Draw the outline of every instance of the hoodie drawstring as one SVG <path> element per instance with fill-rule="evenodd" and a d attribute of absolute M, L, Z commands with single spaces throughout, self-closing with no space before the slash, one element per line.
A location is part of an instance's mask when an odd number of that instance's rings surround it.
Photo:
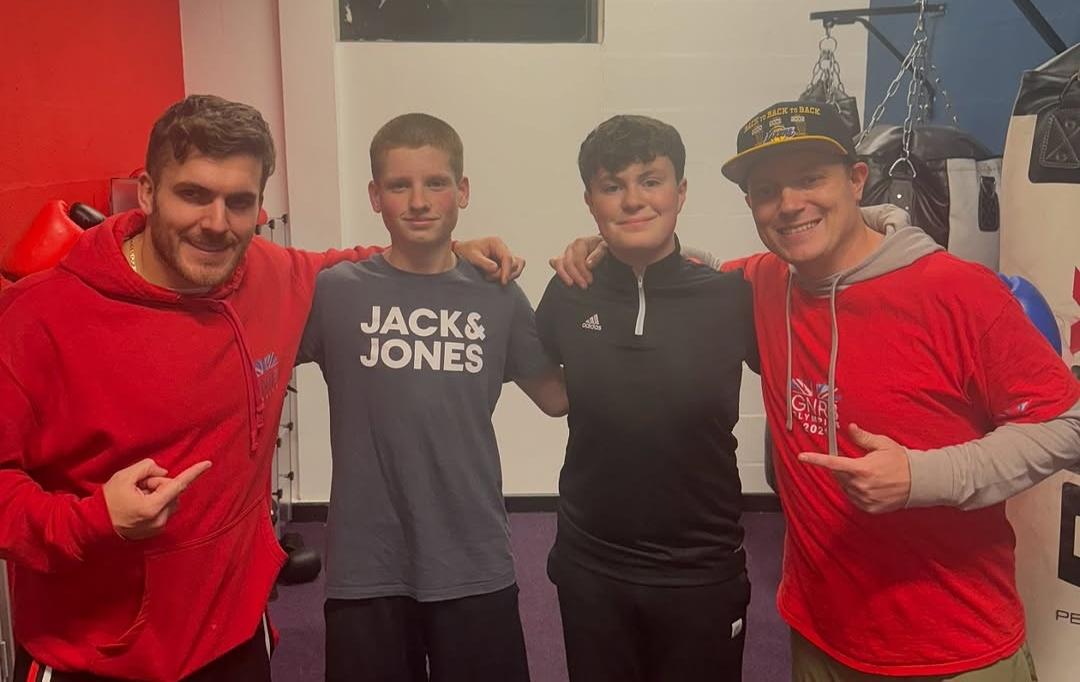
<path fill-rule="evenodd" d="M 838 327 L 836 307 L 836 290 L 842 278 L 837 277 L 833 282 L 830 292 L 830 311 L 831 327 L 830 360 L 828 374 L 828 412 L 827 419 L 829 454 L 834 456 L 838 455 L 837 430 L 837 418 L 835 397 L 836 371 L 838 352 Z"/>
<path fill-rule="evenodd" d="M 830 326 L 830 348 L 827 384 L 827 434 L 829 455 L 839 455 L 838 441 L 836 375 L 838 359 L 839 329 L 837 314 L 837 293 L 854 284 L 887 274 L 906 266 L 927 255 L 943 249 L 922 230 L 909 224 L 907 214 L 899 208 L 889 205 L 862 208 L 862 215 L 867 225 L 885 236 L 884 242 L 861 263 L 826 278 L 810 281 L 801 278 L 797 283 L 802 290 L 815 297 L 829 296 Z M 793 354 L 791 310 L 792 306 L 792 279 L 798 276 L 793 266 L 789 266 L 785 310 L 787 342 L 787 430 L 793 430 Z"/>
<path fill-rule="evenodd" d="M 258 387 L 258 381 L 255 375 L 255 367 L 247 344 L 243 336 L 240 323 L 231 305 L 223 302 L 220 307 L 224 316 L 229 322 L 241 353 L 248 399 L 250 447 L 252 454 L 256 453 L 258 448 L 258 437 L 263 425 L 263 418 L 264 402 L 261 398 Z"/>
<path fill-rule="evenodd" d="M 838 328 L 836 308 L 836 290 L 842 278 L 833 279 L 830 289 L 830 316 L 831 324 L 830 359 L 828 373 L 827 420 L 829 455 L 838 455 L 838 445 L 836 427 L 835 385 L 838 354 Z M 793 428 L 793 411 L 792 402 L 793 383 L 792 378 L 793 352 L 791 314 L 792 284 L 794 274 L 789 270 L 786 293 L 785 312 L 786 334 L 787 338 L 786 429 L 790 432 Z"/>
<path fill-rule="evenodd" d="M 793 351 L 791 323 L 791 304 L 792 292 L 793 274 L 789 269 L 788 276 L 785 304 L 786 303 L 785 314 L 787 345 L 787 369 L 786 392 L 786 429 L 789 433 L 793 427 L 792 386 L 793 377 L 792 376 Z"/>

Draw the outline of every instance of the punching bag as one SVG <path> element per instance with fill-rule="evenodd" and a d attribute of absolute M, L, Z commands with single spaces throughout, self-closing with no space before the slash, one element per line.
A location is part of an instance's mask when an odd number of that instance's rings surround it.
<path fill-rule="evenodd" d="M 853 139 L 861 133 L 861 122 L 856 98 L 847 94 L 841 76 L 839 63 L 836 57 L 837 41 L 831 34 L 831 25 L 825 24 L 826 35 L 819 43 L 819 57 L 813 68 L 810 82 L 799 97 L 799 101 L 816 102 L 825 102 L 835 108 L 848 131 L 849 136 Z"/>
<path fill-rule="evenodd" d="M 1073 368 L 1080 364 L 1080 82 L 1080 44 L 1024 75 L 1007 133 L 1002 176 L 1001 271 L 1029 279 L 1047 299 L 1061 336 L 1063 359 Z M 1007 511 L 1016 534 L 1017 583 L 1025 605 L 1029 641 L 1041 682 L 1074 682 L 1080 675 L 1080 546 L 1080 471 L 1063 471 L 1009 501 Z"/>
<path fill-rule="evenodd" d="M 922 228 L 939 244 L 958 257 L 978 262 L 994 270 L 998 270 L 999 250 L 1001 159 L 968 133 L 952 126 L 917 124 L 912 127 L 910 153 L 903 159 L 903 126 L 881 125 L 869 129 L 856 150 L 860 157 L 870 168 L 863 196 L 863 205 L 891 203 L 907 210 L 913 224 Z"/>

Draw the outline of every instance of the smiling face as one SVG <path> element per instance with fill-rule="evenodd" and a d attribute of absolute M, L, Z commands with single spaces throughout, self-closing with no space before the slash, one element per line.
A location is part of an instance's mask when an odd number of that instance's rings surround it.
<path fill-rule="evenodd" d="M 426 247 L 447 247 L 457 222 L 459 209 L 467 208 L 469 197 L 469 185 L 467 177 L 456 178 L 447 152 L 429 145 L 417 148 L 395 147 L 387 150 L 381 160 L 379 176 L 369 183 L 369 197 L 374 210 L 381 214 L 395 248 Z"/>
<path fill-rule="evenodd" d="M 752 212 L 760 238 L 769 250 L 796 267 L 801 276 L 819 280 L 856 264 L 862 259 L 867 228 L 858 208 L 868 172 L 867 164 L 860 162 L 849 165 L 841 157 L 812 150 L 800 150 L 769 155 L 754 166 L 748 176 L 746 201 Z"/>
<path fill-rule="evenodd" d="M 213 158 L 194 152 L 182 162 L 171 160 L 164 165 L 156 182 L 145 172 L 139 179 L 139 203 L 147 218 L 145 235 L 150 238 L 140 251 L 140 274 L 154 284 L 179 291 L 208 290 L 227 281 L 241 260 L 255 233 L 261 201 L 262 162 L 250 155 L 240 154 L 220 158 Z"/>
<path fill-rule="evenodd" d="M 661 259 L 674 250 L 674 233 L 678 215 L 685 201 L 687 184 L 685 179 L 678 181 L 672 161 L 667 156 L 658 156 L 651 161 L 633 163 L 615 173 L 602 169 L 596 172 L 590 180 L 585 195 L 585 200 L 605 241 L 619 259 L 631 265 L 644 266 Z"/>

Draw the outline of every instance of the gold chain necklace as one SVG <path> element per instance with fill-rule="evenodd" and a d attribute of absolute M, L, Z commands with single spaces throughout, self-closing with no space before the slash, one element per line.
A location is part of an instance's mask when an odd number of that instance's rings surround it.
<path fill-rule="evenodd" d="M 127 259 L 130 266 L 135 273 L 138 273 L 138 269 L 136 263 L 135 247 L 134 242 L 135 237 L 133 237 L 126 241 Z"/>

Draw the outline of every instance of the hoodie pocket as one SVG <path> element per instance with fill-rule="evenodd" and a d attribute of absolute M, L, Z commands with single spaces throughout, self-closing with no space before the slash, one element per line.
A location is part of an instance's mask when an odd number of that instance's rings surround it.
<path fill-rule="evenodd" d="M 96 674 L 121 677 L 133 675 L 151 679 L 175 679 L 185 676 L 251 638 L 266 606 L 270 590 L 285 557 L 274 535 L 264 500 L 259 500 L 229 525 L 208 536 L 188 544 L 150 553 L 145 556 L 144 591 L 140 609 L 130 628 L 114 642 L 97 647 L 104 657 L 95 668 Z"/>

